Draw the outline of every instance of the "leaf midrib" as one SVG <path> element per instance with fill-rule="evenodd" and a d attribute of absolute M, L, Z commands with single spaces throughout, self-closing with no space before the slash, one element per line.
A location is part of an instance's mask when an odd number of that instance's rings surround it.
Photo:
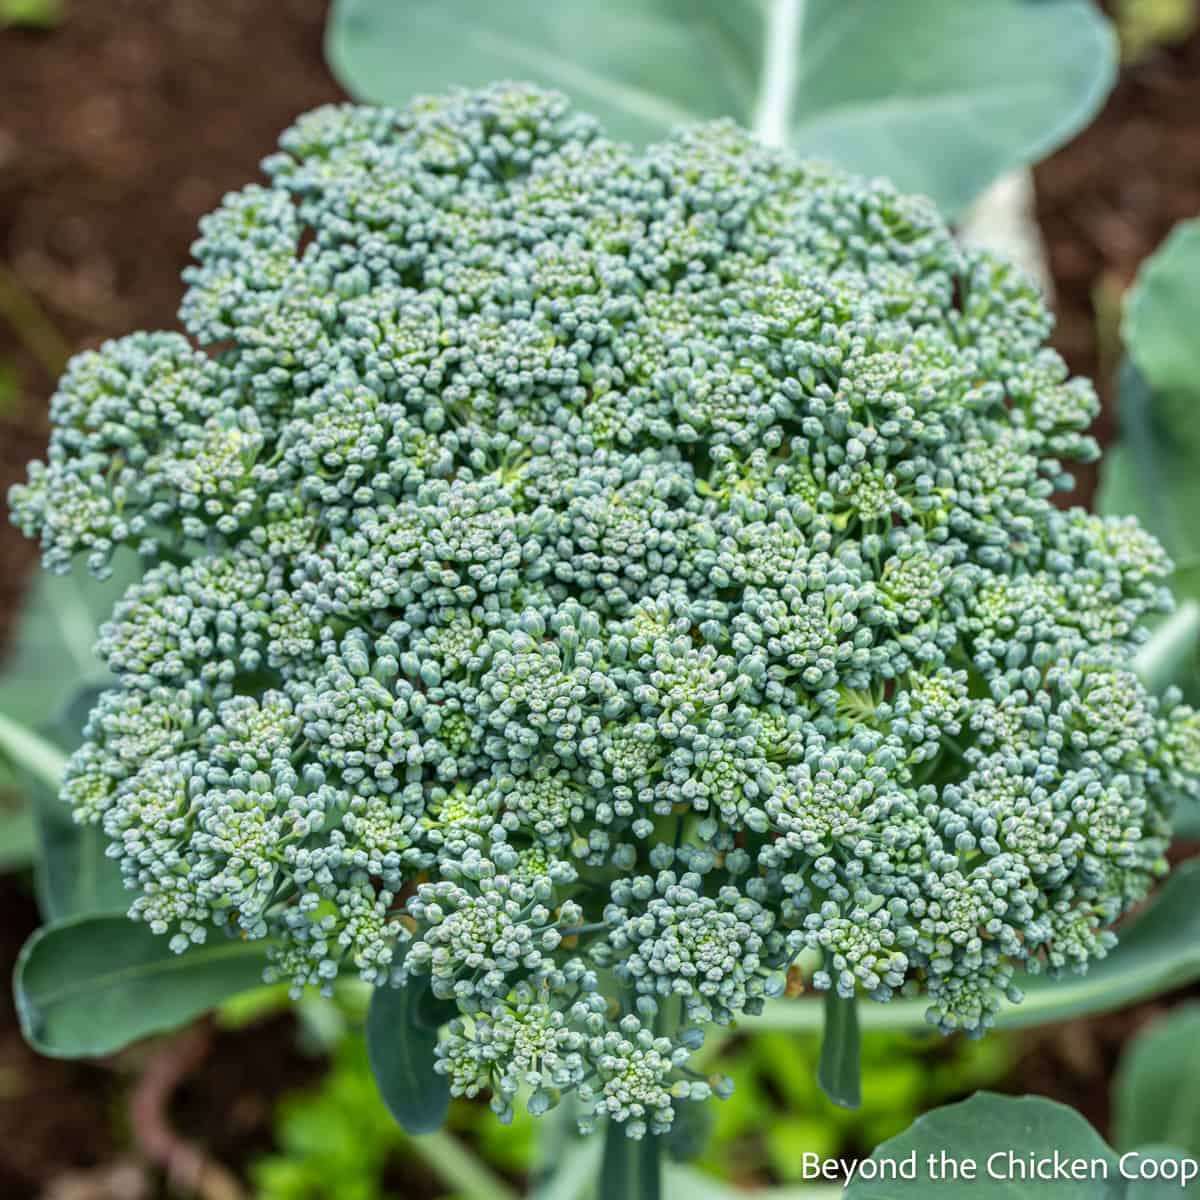
<path fill-rule="evenodd" d="M 149 975 L 167 974 L 242 957 L 262 957 L 266 944 L 258 941 L 233 944 L 227 947 L 200 948 L 148 963 L 123 967 L 100 975 L 91 975 L 76 984 L 69 983 L 47 991 L 40 991 L 27 985 L 23 989 L 31 1002 L 39 1009 L 47 1009 L 79 994 L 109 989 L 131 979 L 144 979 Z"/>

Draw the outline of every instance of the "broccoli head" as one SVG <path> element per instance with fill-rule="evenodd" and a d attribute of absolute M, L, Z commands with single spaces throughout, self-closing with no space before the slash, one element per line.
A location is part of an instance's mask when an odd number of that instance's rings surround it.
<path fill-rule="evenodd" d="M 1173 797 L 1196 788 L 1200 722 L 1175 696 L 1151 697 L 1130 669 L 1148 615 L 1169 607 L 1167 556 L 1136 523 L 1054 506 L 1072 463 L 1094 458 L 1095 392 L 1044 345 L 1051 323 L 1037 290 L 1006 262 L 958 246 L 929 201 L 769 150 L 729 123 L 706 125 L 634 154 L 553 93 L 503 85 L 419 100 L 403 110 L 327 106 L 299 119 L 264 165 L 270 183 L 232 195 L 202 223 L 176 333 L 137 333 L 75 358 L 54 398 L 50 452 L 10 494 L 13 516 L 59 570 L 81 555 L 102 576 L 117 546 L 135 547 L 148 565 L 102 629 L 99 648 L 116 681 L 97 704 L 63 787 L 79 821 L 101 826 L 134 894 L 130 911 L 182 951 L 218 931 L 270 940 L 273 978 L 327 988 L 345 971 L 381 987 L 417 978 L 457 1009 L 438 1050 L 455 1094 L 488 1093 L 502 1118 L 522 1093 L 535 1113 L 574 1090 L 586 1125 L 609 1116 L 635 1136 L 668 1128 L 677 1102 L 723 1091 L 687 1067 L 704 1027 L 759 1010 L 799 960 L 817 987 L 877 1001 L 919 993 L 938 1027 L 979 1032 L 1027 972 L 1084 968 L 1114 943 L 1110 927 L 1164 871 Z"/>

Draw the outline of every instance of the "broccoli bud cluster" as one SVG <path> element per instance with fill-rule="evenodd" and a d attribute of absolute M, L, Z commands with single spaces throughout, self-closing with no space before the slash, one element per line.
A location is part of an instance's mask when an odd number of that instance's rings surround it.
<path fill-rule="evenodd" d="M 149 562 L 102 630 L 99 647 L 116 680 L 96 707 L 63 789 L 79 821 L 101 826 L 135 896 L 131 911 L 183 952 L 216 929 L 271 941 L 272 977 L 327 988 L 345 971 L 379 986 L 419 977 L 457 1009 L 438 1050 L 455 1094 L 489 1092 L 501 1117 L 521 1094 L 537 1113 L 574 1091 L 586 1126 L 607 1116 L 636 1136 L 669 1128 L 677 1102 L 725 1090 L 687 1067 L 704 1023 L 728 1024 L 781 992 L 797 959 L 842 997 L 923 994 L 937 1026 L 979 1032 L 1026 972 L 1085 967 L 1114 943 L 1109 928 L 1164 870 L 1174 796 L 1199 788 L 1200 720 L 1174 697 L 1151 698 L 1129 668 L 1149 615 L 1169 607 L 1165 553 L 1136 523 L 1054 506 L 1071 463 L 1094 458 L 1095 394 L 1044 344 L 1051 324 L 1038 292 L 1007 263 L 957 245 L 929 202 L 767 149 L 727 122 L 696 128 L 636 155 L 552 93 L 502 85 L 419 100 L 403 110 L 327 106 L 299 119 L 264 165 L 270 184 L 245 188 L 203 221 L 176 333 L 134 334 L 74 359 L 54 399 L 50 453 L 11 494 L 12 516 L 58 570 L 80 555 L 101 575 L 121 545 Z"/>

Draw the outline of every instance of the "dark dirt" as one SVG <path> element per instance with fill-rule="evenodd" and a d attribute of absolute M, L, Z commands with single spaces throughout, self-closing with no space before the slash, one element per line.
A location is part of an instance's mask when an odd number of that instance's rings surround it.
<path fill-rule="evenodd" d="M 109 1162 L 120 1152 L 114 1124 L 117 1089 L 115 1077 L 103 1068 L 85 1063 L 53 1061 L 42 1058 L 26 1045 L 18 1029 L 9 987 L 0 988 L 0 1195 L 18 1200 L 33 1197 L 63 1168 L 93 1168 Z M 37 914 L 27 888 L 12 879 L 0 880 L 0 905 L 5 917 L 0 923 L 0 967 L 7 977 L 23 940 L 37 923 Z"/>
<path fill-rule="evenodd" d="M 98 1177 L 115 1162 L 137 1162 L 130 1156 L 127 1095 L 142 1066 L 169 1038 L 144 1043 L 104 1063 L 48 1060 L 30 1050 L 19 1033 L 9 988 L 0 989 L 0 1196 L 13 1200 L 41 1196 L 46 1188 L 67 1178 Z M 270 1148 L 275 1105 L 282 1093 L 314 1082 L 324 1065 L 298 1050 L 293 1020 L 279 1015 L 237 1032 L 216 1032 L 204 1062 L 181 1086 L 171 1100 L 171 1117 L 180 1136 L 197 1140 L 217 1163 L 242 1163 Z M 39 922 L 28 886 L 16 878 L 0 879 L 0 967 L 7 976 L 23 941 Z"/>
<path fill-rule="evenodd" d="M 172 327 L 181 292 L 180 275 L 200 216 L 212 209 L 224 193 L 254 179 L 259 160 L 273 149 L 277 135 L 299 112 L 343 96 L 320 57 L 326 0 L 68 0 L 66 19 L 54 31 L 0 31 L 0 262 L 48 314 L 72 351 L 138 328 Z M 0 362 L 15 366 L 25 385 L 17 412 L 0 413 L 0 498 L 45 443 L 44 410 L 54 376 L 0 315 Z M 0 527 L 0 642 L 34 548 L 3 520 Z"/>
<path fill-rule="evenodd" d="M 298 112 L 341 96 L 320 55 L 326 0 L 68 0 L 66 20 L 49 32 L 0 31 L 0 375 L 15 370 L 21 385 L 16 400 L 0 401 L 0 498 L 46 441 L 45 410 L 61 350 L 73 351 L 137 328 L 172 327 L 196 222 L 226 191 L 248 182 L 280 131 Z M 1096 124 L 1036 170 L 1037 216 L 1046 236 L 1059 316 L 1056 341 L 1075 371 L 1095 377 L 1108 401 L 1113 349 L 1097 336 L 1097 310 L 1110 315 L 1121 290 L 1176 221 L 1200 214 L 1200 35 L 1179 48 L 1158 52 L 1126 71 Z M 39 1058 L 21 1041 L 6 987 L 0 992 L 0 1197 L 40 1197 L 65 1170 L 102 1167 L 128 1155 L 125 1096 L 140 1050 L 111 1065 L 60 1063 Z M 272 1108 L 279 1093 L 310 1078 L 317 1067 L 297 1051 L 291 1022 L 281 1018 L 243 1034 L 219 1034 L 206 1061 L 179 1093 L 174 1111 L 183 1132 L 200 1140 L 218 1160 L 235 1167 L 269 1145 Z M 1106 1126 L 1108 1085 L 1121 1044 L 1155 1009 L 1145 1006 L 1125 1014 L 1053 1028 L 1031 1038 L 1007 1090 L 1039 1092 L 1078 1106 L 1102 1129 Z M 0 647 L 36 552 L 0 515 Z M 0 879 L 0 977 L 7 977 L 20 943 L 37 921 L 27 887 Z M 31 300 L 61 336 L 46 336 L 28 316 Z M 1109 402 L 1097 432 L 1107 441 L 1114 429 Z M 1083 476 L 1080 495 L 1089 495 L 1093 476 Z"/>
<path fill-rule="evenodd" d="M 258 163 L 296 113 L 343 96 L 320 57 L 326 0 L 69 0 L 66 20 L 52 32 L 0 30 L 0 283 L 15 277 L 21 308 L 32 298 L 72 352 L 134 329 L 172 326 L 197 221 L 226 192 L 254 178 Z M 0 1196 L 16 1200 L 37 1197 L 66 1171 L 102 1167 L 128 1152 L 124 1097 L 135 1062 L 122 1060 L 116 1067 L 47 1061 L 24 1046 L 5 986 L 0 1003 Z M 199 1138 L 218 1161 L 240 1163 L 268 1147 L 277 1095 L 312 1078 L 319 1067 L 296 1050 L 292 1022 L 280 1019 L 242 1034 L 219 1034 L 208 1060 L 180 1092 L 174 1108 L 182 1133 Z M 0 498 L 45 445 L 45 408 L 53 383 L 53 343 L 39 354 L 15 330 L 0 294 L 0 364 L 18 372 L 20 398 L 0 412 Z M 0 516 L 0 646 L 36 551 Z M 20 944 L 37 922 L 27 889 L 12 881 L 0 881 L 0 977 L 8 978 Z"/>
<path fill-rule="evenodd" d="M 1154 251 L 1177 222 L 1200 215 L 1200 32 L 1175 48 L 1154 50 L 1140 62 L 1124 69 L 1119 83 L 1096 120 L 1071 143 L 1035 168 L 1036 217 L 1044 236 L 1055 290 L 1054 305 L 1058 320 L 1054 340 L 1073 371 L 1096 380 L 1106 405 L 1095 431 L 1103 444 L 1116 435 L 1111 383 L 1116 360 L 1115 319 L 1121 293 L 1132 280 L 1142 260 Z M 1081 471 L 1080 499 L 1087 500 L 1094 486 L 1095 469 Z"/>

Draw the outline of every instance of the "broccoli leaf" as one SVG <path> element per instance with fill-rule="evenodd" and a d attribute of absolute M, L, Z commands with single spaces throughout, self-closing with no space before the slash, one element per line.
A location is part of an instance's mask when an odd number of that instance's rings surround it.
<path fill-rule="evenodd" d="M 1154 398 L 1154 414 L 1163 432 L 1174 435 L 1188 452 L 1200 453 L 1200 435 L 1193 420 L 1200 401 L 1200 345 L 1195 334 L 1200 320 L 1200 289 L 1197 285 L 1197 273 L 1200 269 L 1200 219 L 1178 223 L 1161 248 L 1144 263 L 1126 301 L 1121 331 L 1131 357 Z"/>
<path fill-rule="evenodd" d="M 13 632 L 12 647 L 0 668 L 0 714 L 31 728 L 40 728 L 55 717 L 81 685 L 105 681 L 109 676 L 93 651 L 99 625 L 111 614 L 114 603 L 141 573 L 143 565 L 134 555 L 122 552 L 114 557 L 112 577 L 101 581 L 90 575 L 81 563 L 67 575 L 37 572 Z"/>
<path fill-rule="evenodd" d="M 22 1032 L 32 1046 L 47 1056 L 65 1058 L 94 1057 L 112 1053 L 141 1038 L 178 1027 L 233 994 L 260 985 L 266 957 L 264 942 L 228 939 L 215 929 L 204 944 L 192 946 L 183 956 L 170 951 L 167 939 L 117 913 L 71 917 L 40 928 L 25 942 L 14 972 L 14 994 Z"/>
<path fill-rule="evenodd" d="M 1200 509 L 1200 440 L 1195 416 L 1200 409 L 1200 343 L 1195 332 L 1200 323 L 1200 220 L 1179 224 L 1159 251 L 1144 264 L 1126 299 L 1122 331 L 1128 354 L 1118 376 L 1121 440 L 1104 458 L 1097 507 L 1103 514 L 1133 515 L 1160 540 L 1177 565 L 1170 585 L 1185 612 L 1190 602 L 1200 603 L 1200 530 L 1194 516 Z M 1200 677 L 1194 641 L 1182 647 L 1167 681 L 1178 684 L 1192 704 L 1200 697 Z M 1200 826 L 1196 805 L 1186 805 L 1180 815 L 1179 828 L 1191 834 Z"/>
<path fill-rule="evenodd" d="M 1191 1002 L 1143 1030 L 1122 1055 L 1114 1092 L 1114 1140 L 1119 1149 L 1128 1149 L 1149 1140 L 1164 1140 L 1194 1155 L 1200 1154 L 1200 1005 Z"/>
<path fill-rule="evenodd" d="M 29 736 L 32 730 L 44 728 L 82 684 L 102 681 L 107 675 L 93 648 L 99 626 L 129 582 L 142 570 L 135 556 L 121 553 L 114 562 L 114 576 L 98 582 L 81 565 L 66 576 L 39 571 L 23 605 L 13 636 L 13 644 L 0 669 L 0 754 L 5 772 L 0 791 L 13 797 L 0 818 L 0 870 L 25 866 L 34 859 L 38 836 L 45 838 L 43 815 L 49 812 L 58 834 L 80 837 L 65 809 L 53 814 L 57 799 L 45 778 L 61 770 L 61 755 L 45 751 L 73 750 L 81 738 L 82 722 L 71 739 L 53 738 L 51 742 Z M 42 889 L 43 913 L 48 919 L 90 906 L 45 907 L 45 893 Z M 103 856 L 103 841 L 98 832 L 93 835 L 99 856 Z"/>
<path fill-rule="evenodd" d="M 0 748 L 12 761 L 14 775 L 28 803 L 25 811 L 32 830 L 35 883 L 39 906 L 44 920 L 53 921 L 76 915 L 103 913 L 123 908 L 129 901 L 117 864 L 105 852 L 107 840 L 98 826 L 77 824 L 59 795 L 59 784 L 68 754 L 80 744 L 87 717 L 100 689 L 92 685 L 80 688 L 52 723 L 38 734 L 0 713 Z"/>
<path fill-rule="evenodd" d="M 0 874 L 27 867 L 33 859 L 36 847 L 36 834 L 32 810 L 25 803 L 11 801 L 6 778 L 0 782 Z"/>
<path fill-rule="evenodd" d="M 877 1147 L 868 1164 L 860 1165 L 844 1194 L 847 1200 L 887 1200 L 914 1195 L 951 1196 L 958 1200 L 982 1200 L 1019 1195 L 1025 1200 L 1139 1200 L 1191 1194 L 1192 1188 L 1180 1188 L 1180 1172 L 1195 1166 L 1172 1149 L 1150 1146 L 1120 1159 L 1079 1112 L 1041 1097 L 1012 1097 L 980 1093 L 963 1102 L 945 1106 L 918 1118 L 907 1130 Z M 872 1178 L 894 1169 L 910 1170 L 907 1178 Z"/>
<path fill-rule="evenodd" d="M 437 1032 L 431 1016 L 432 1009 L 424 995 L 429 989 L 428 979 L 418 978 L 398 987 L 380 986 L 373 992 L 367 1020 L 367 1042 L 370 1065 L 384 1102 L 398 1123 L 409 1133 L 422 1134 L 436 1131 L 444 1123 L 449 1107 L 449 1086 L 445 1076 L 434 1072 Z"/>
<path fill-rule="evenodd" d="M 1106 513 L 1133 513 L 1160 538 L 1180 569 L 1200 568 L 1200 536 L 1193 516 L 1200 507 L 1200 439 L 1195 418 L 1200 406 L 1200 342 L 1195 335 L 1200 322 L 1200 224 L 1199 220 L 1179 224 L 1156 254 L 1143 265 L 1126 298 L 1121 332 L 1129 355 L 1119 375 L 1121 442 L 1105 459 L 1098 505 Z M 1200 572 L 1183 581 L 1194 586 L 1192 594 L 1200 594 Z"/>
<path fill-rule="evenodd" d="M 1119 374 L 1119 408 L 1122 439 L 1104 458 L 1097 508 L 1107 515 L 1134 515 L 1160 539 L 1175 561 L 1180 577 L 1192 571 L 1191 582 L 1200 583 L 1200 535 L 1194 515 L 1200 508 L 1200 447 L 1193 451 L 1189 444 L 1195 419 L 1181 406 L 1169 406 L 1162 396 L 1152 391 L 1138 367 L 1128 360 Z M 1200 349 L 1197 368 L 1200 373 Z"/>
<path fill-rule="evenodd" d="M 950 214 L 958 213 L 999 174 L 1043 156 L 1082 128 L 1100 106 L 1115 76 L 1115 38 L 1090 0 L 995 0 L 987 4 L 964 4 L 959 0 L 891 0 L 885 5 L 838 0 L 705 0 L 684 7 L 669 0 L 619 0 L 600 6 L 585 0 L 516 0 L 504 5 L 478 0 L 337 0 L 328 29 L 327 53 L 334 72 L 354 95 L 394 105 L 449 84 L 478 85 L 503 77 L 526 79 L 561 90 L 601 118 L 613 135 L 641 144 L 659 139 L 679 124 L 731 116 L 773 143 L 868 174 L 884 174 L 904 189 L 928 193 Z"/>

